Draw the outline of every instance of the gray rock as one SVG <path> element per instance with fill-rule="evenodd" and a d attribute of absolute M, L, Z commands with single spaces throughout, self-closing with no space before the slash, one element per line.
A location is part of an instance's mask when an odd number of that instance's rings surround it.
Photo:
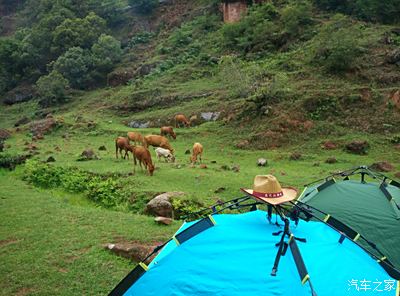
<path fill-rule="evenodd" d="M 265 167 L 267 164 L 267 160 L 264 158 L 259 158 L 257 161 L 257 165 L 260 166 L 261 166 Z"/>
<path fill-rule="evenodd" d="M 203 120 L 208 121 L 215 121 L 219 118 L 220 114 L 220 112 L 202 112 L 200 115 Z"/>
<path fill-rule="evenodd" d="M 55 162 L 56 161 L 54 157 L 53 156 L 49 156 L 47 160 L 46 161 L 47 163 L 51 162 Z"/>
<path fill-rule="evenodd" d="M 132 128 L 148 128 L 150 124 L 150 122 L 149 121 L 145 122 L 137 121 L 132 121 L 128 123 L 128 126 Z"/>
<path fill-rule="evenodd" d="M 147 203 L 145 210 L 145 213 L 151 215 L 156 216 L 160 216 L 170 218 L 174 217 L 173 216 L 173 208 L 172 203 L 171 203 L 174 198 L 178 198 L 184 195 L 184 193 L 182 192 L 166 192 L 155 197 Z"/>
<path fill-rule="evenodd" d="M 154 246 L 152 245 L 144 244 L 137 242 L 122 242 L 120 243 L 109 243 L 104 245 L 104 248 L 116 254 L 116 255 L 124 257 L 132 260 L 136 262 L 140 262 L 141 261 L 154 249 L 155 245 Z"/>
<path fill-rule="evenodd" d="M 174 219 L 165 217 L 157 216 L 159 217 L 155 217 L 154 221 L 158 223 L 159 224 L 169 225 L 174 221 L 172 220 Z"/>
<path fill-rule="evenodd" d="M 78 161 L 94 160 L 98 160 L 99 158 L 94 152 L 92 149 L 87 149 L 83 151 L 78 159 Z"/>

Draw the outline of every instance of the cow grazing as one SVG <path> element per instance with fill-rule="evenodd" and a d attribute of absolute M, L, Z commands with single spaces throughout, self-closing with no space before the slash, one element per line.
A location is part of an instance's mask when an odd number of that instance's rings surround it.
<path fill-rule="evenodd" d="M 161 157 L 163 157 L 167 163 L 167 161 L 170 161 L 175 162 L 175 157 L 170 151 L 170 150 L 158 147 L 158 148 L 155 149 L 156 154 L 159 161 L 160 161 Z"/>
<path fill-rule="evenodd" d="M 129 142 L 129 139 L 128 139 L 124 137 L 119 137 L 115 139 L 116 155 L 117 160 L 118 158 L 118 151 L 119 149 L 120 156 L 124 158 L 125 160 L 126 156 L 127 156 L 129 160 L 129 155 L 128 153 L 129 151 L 133 153 L 133 149 Z M 124 156 L 122 156 L 122 150 L 126 151 Z"/>
<path fill-rule="evenodd" d="M 145 147 L 147 148 L 148 146 L 159 147 L 170 150 L 171 153 L 174 154 L 174 150 L 170 144 L 167 138 L 159 135 L 149 135 L 144 137 Z"/>
<path fill-rule="evenodd" d="M 185 115 L 181 114 L 179 114 L 175 116 L 175 126 L 176 128 L 180 127 L 181 123 L 182 124 L 187 127 L 191 126 L 190 125 L 190 122 L 188 120 Z"/>
<path fill-rule="evenodd" d="M 174 131 L 172 126 L 164 126 L 160 128 L 160 135 L 162 136 L 166 136 L 170 135 L 173 139 L 176 139 L 176 135 Z"/>
<path fill-rule="evenodd" d="M 141 168 L 143 169 L 142 164 L 148 172 L 149 175 L 152 176 L 155 169 L 155 167 L 152 161 L 151 155 L 148 149 L 142 146 L 137 146 L 133 147 L 132 145 L 133 149 L 134 161 L 134 172 L 135 174 L 135 169 L 138 161 Z"/>
<path fill-rule="evenodd" d="M 129 140 L 134 142 L 136 144 L 134 145 L 139 144 L 144 145 L 144 140 L 143 135 L 138 132 L 128 132 L 127 135 Z"/>
<path fill-rule="evenodd" d="M 203 146 L 199 143 L 194 143 L 192 151 L 192 157 L 191 155 L 190 160 L 192 163 L 196 163 L 197 161 L 197 157 L 199 157 L 201 163 L 202 159 L 201 159 L 203 151 Z"/>

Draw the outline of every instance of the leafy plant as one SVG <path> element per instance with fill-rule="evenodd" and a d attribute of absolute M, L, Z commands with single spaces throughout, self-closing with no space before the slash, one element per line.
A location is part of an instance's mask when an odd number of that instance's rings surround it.
<path fill-rule="evenodd" d="M 56 71 L 52 71 L 49 75 L 40 77 L 36 84 L 38 94 L 40 98 L 40 105 L 44 107 L 52 106 L 56 104 L 64 102 L 66 98 L 66 92 L 69 87 L 69 83 L 60 73 Z"/>

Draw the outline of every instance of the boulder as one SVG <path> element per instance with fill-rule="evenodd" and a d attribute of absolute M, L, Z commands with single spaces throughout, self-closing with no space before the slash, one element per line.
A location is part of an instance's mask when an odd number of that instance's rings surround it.
<path fill-rule="evenodd" d="M 187 149 L 185 152 L 186 155 L 191 154 L 191 150 Z"/>
<path fill-rule="evenodd" d="M 219 117 L 221 113 L 219 112 L 204 112 L 200 113 L 201 118 L 206 121 L 216 121 Z"/>
<path fill-rule="evenodd" d="M 380 161 L 382 162 L 377 162 L 372 164 L 370 167 L 372 169 L 376 171 L 383 172 L 389 172 L 393 170 L 394 168 L 394 166 L 388 162 L 386 161 Z"/>
<path fill-rule="evenodd" d="M 240 165 L 234 164 L 231 168 L 231 170 L 237 173 L 240 171 Z"/>
<path fill-rule="evenodd" d="M 3 96 L 3 103 L 7 105 L 12 105 L 14 104 L 28 101 L 34 98 L 35 94 L 34 87 L 31 85 L 26 83 L 22 83 L 17 87 L 11 90 L 4 95 Z"/>
<path fill-rule="evenodd" d="M 324 161 L 326 162 L 324 163 L 331 164 L 337 163 L 337 159 L 334 157 L 330 157 Z"/>
<path fill-rule="evenodd" d="M 293 152 L 289 157 L 290 160 L 300 160 L 302 158 L 302 154 L 298 152 Z"/>
<path fill-rule="evenodd" d="M 159 224 L 169 225 L 174 221 L 172 220 L 174 219 L 165 217 L 157 216 L 159 217 L 155 217 L 154 221 L 158 223 Z"/>
<path fill-rule="evenodd" d="M 203 169 L 207 169 L 207 165 L 205 164 L 200 164 L 199 168 Z"/>
<path fill-rule="evenodd" d="M 105 146 L 103 145 L 99 147 L 98 150 L 102 151 L 106 151 L 107 150 Z"/>
<path fill-rule="evenodd" d="M 400 90 L 398 90 L 393 93 L 392 94 L 389 99 L 390 104 L 394 106 L 398 109 L 400 110 Z"/>
<path fill-rule="evenodd" d="M 145 244 L 137 242 L 123 242 L 119 243 L 111 243 L 104 245 L 104 248 L 114 253 L 119 256 L 130 259 L 136 262 L 139 262 L 146 258 L 148 254 L 152 252 L 152 250 L 159 244 Z"/>
<path fill-rule="evenodd" d="M 53 129 L 58 125 L 58 123 L 52 116 L 48 117 L 46 115 L 46 118 L 42 120 L 35 121 L 30 124 L 30 131 L 32 132 L 33 136 L 42 135 L 43 135 L 49 132 Z"/>
<path fill-rule="evenodd" d="M 7 139 L 11 136 L 11 134 L 8 130 L 4 129 L 0 129 L 0 141 L 3 141 Z"/>
<path fill-rule="evenodd" d="M 149 121 L 145 122 L 139 121 L 132 121 L 128 123 L 128 126 L 132 128 L 148 128 L 150 124 L 150 122 Z"/>
<path fill-rule="evenodd" d="M 79 158 L 78 157 L 78 161 L 93 160 L 98 160 L 99 158 L 94 152 L 92 149 L 85 149 L 81 154 Z"/>
<path fill-rule="evenodd" d="M 257 166 L 261 166 L 265 167 L 267 164 L 267 160 L 264 158 L 259 158 L 257 161 Z"/>
<path fill-rule="evenodd" d="M 21 125 L 22 125 L 26 124 L 30 122 L 29 118 L 28 118 L 25 116 L 21 118 L 16 122 L 15 122 L 14 126 L 17 127 Z"/>
<path fill-rule="evenodd" d="M 333 143 L 335 142 L 329 141 L 324 141 L 326 142 L 322 143 L 321 147 L 324 149 L 328 150 L 332 150 L 337 149 L 337 144 Z"/>
<path fill-rule="evenodd" d="M 391 64 L 396 64 L 400 65 L 400 48 L 398 48 L 393 50 L 388 53 L 387 53 L 386 57 L 386 61 Z"/>
<path fill-rule="evenodd" d="M 51 162 L 55 162 L 56 161 L 54 157 L 53 156 L 49 156 L 46 161 L 47 163 Z"/>
<path fill-rule="evenodd" d="M 218 188 L 213 192 L 216 193 L 221 193 L 227 189 L 224 187 L 220 187 Z"/>
<path fill-rule="evenodd" d="M 345 148 L 347 152 L 355 154 L 363 155 L 367 154 L 367 151 L 369 148 L 370 147 L 368 142 L 364 140 L 365 141 L 360 140 L 356 140 L 346 144 Z"/>
<path fill-rule="evenodd" d="M 166 192 L 155 197 L 147 203 L 145 210 L 145 213 L 151 215 L 156 216 L 160 216 L 170 218 L 174 217 L 173 216 L 173 210 L 172 201 L 174 198 L 178 198 L 184 195 L 184 193 L 182 192 Z"/>

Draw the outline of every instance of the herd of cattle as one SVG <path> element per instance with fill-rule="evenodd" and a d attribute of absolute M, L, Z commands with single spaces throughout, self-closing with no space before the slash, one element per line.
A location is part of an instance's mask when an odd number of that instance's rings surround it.
<path fill-rule="evenodd" d="M 155 147 L 155 152 L 158 159 L 164 158 L 166 162 L 175 162 L 174 150 L 168 140 L 168 136 L 175 140 L 176 136 L 172 126 L 164 126 L 160 128 L 160 135 L 150 135 L 144 136 L 138 132 L 128 132 L 126 137 L 119 137 L 115 139 L 116 157 L 118 160 L 118 151 L 122 158 L 129 158 L 129 153 L 132 152 L 134 163 L 134 174 L 137 163 L 138 163 L 143 170 L 143 166 L 147 170 L 149 175 L 152 176 L 155 169 L 155 166 L 152 160 L 150 151 L 148 150 L 149 146 Z M 203 146 L 199 143 L 194 143 L 190 160 L 193 164 L 197 162 L 199 156 L 200 162 L 203 151 Z M 185 115 L 181 114 L 175 115 L 175 127 L 185 126 L 188 127 L 190 126 L 189 122 Z M 132 140 L 134 145 L 130 145 Z M 125 155 L 122 155 L 122 151 L 124 151 Z"/>

